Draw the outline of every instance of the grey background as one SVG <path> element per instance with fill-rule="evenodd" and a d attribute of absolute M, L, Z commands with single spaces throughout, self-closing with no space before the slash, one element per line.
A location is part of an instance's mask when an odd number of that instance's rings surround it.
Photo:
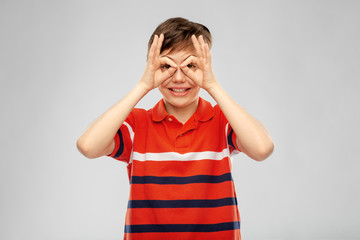
<path fill-rule="evenodd" d="M 0 167 L 0 239 L 55 239 L 122 239 L 129 186 L 125 165 L 107 157 L 93 160 L 86 159 L 76 149 L 75 142 L 88 125 L 129 91 L 141 77 L 145 65 L 147 41 L 157 25 L 169 17 L 180 16 L 206 24 L 215 37 L 212 52 L 215 75 L 227 92 L 270 130 L 275 143 L 275 152 L 268 160 L 258 163 L 243 155 L 236 158 L 233 165 L 233 176 L 237 187 L 243 239 L 360 239 L 359 220 L 359 141 L 360 13 L 360 1 L 299 1 L 188 1 L 12 1 L 0 0 L 0 102 L 1 106 Z M 137 107 L 150 108 L 162 97 L 155 89 L 139 103 Z M 209 99 L 206 93 L 201 93 L 204 98 Z"/>

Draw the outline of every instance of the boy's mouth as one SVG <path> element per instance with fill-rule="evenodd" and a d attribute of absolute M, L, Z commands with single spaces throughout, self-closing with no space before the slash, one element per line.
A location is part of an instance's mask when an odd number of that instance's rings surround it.
<path fill-rule="evenodd" d="M 169 88 L 170 90 L 176 93 L 183 93 L 191 89 L 189 88 Z"/>
<path fill-rule="evenodd" d="M 190 92 L 188 91 L 192 89 L 190 88 L 169 88 L 170 92 L 173 96 L 180 97 L 182 97 L 188 94 Z"/>

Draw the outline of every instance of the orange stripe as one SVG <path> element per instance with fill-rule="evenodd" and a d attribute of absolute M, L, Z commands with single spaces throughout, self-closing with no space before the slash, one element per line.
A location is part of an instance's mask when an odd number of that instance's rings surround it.
<path fill-rule="evenodd" d="M 234 197 L 235 195 L 234 183 L 231 181 L 220 183 L 200 183 L 177 185 L 170 185 L 148 184 L 132 184 L 131 187 L 130 197 L 129 200 L 175 200 L 198 199 L 217 199 L 221 198 Z"/>
<path fill-rule="evenodd" d="M 140 209 L 136 208 L 128 209 L 126 216 L 126 224 L 131 223 L 132 225 L 141 224 L 213 224 L 217 223 L 226 222 L 240 221 L 239 217 L 239 213 L 236 204 L 231 206 L 227 206 L 214 208 L 150 208 L 144 208 Z"/>
<path fill-rule="evenodd" d="M 240 228 L 235 230 L 228 231 L 212 232 L 198 232 L 164 233 L 125 233 L 124 240 L 183 240 L 187 239 L 196 240 L 241 240 L 240 232 Z"/>

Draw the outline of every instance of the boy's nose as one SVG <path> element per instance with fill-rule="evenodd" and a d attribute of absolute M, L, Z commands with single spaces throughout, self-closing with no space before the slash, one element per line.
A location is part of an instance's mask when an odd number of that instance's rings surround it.
<path fill-rule="evenodd" d="M 186 78 L 185 80 L 185 75 L 181 69 L 182 68 L 178 67 L 172 79 L 173 82 L 185 82 Z"/>

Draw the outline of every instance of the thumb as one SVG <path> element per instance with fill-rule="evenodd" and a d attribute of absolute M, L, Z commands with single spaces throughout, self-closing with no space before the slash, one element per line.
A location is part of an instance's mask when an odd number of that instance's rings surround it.
<path fill-rule="evenodd" d="M 175 71 L 176 73 L 177 68 L 176 67 L 172 67 L 172 66 L 170 67 L 166 70 L 163 72 L 164 79 L 167 79 L 174 75 Z"/>
<path fill-rule="evenodd" d="M 194 75 L 194 71 L 191 69 L 186 65 L 184 66 L 180 66 L 181 71 L 188 77 L 192 79 Z"/>
<path fill-rule="evenodd" d="M 196 57 L 195 56 L 191 56 L 185 60 L 180 66 L 181 70 L 185 73 L 183 74 L 187 75 L 188 77 L 192 77 L 194 75 L 194 71 L 198 62 Z"/>

